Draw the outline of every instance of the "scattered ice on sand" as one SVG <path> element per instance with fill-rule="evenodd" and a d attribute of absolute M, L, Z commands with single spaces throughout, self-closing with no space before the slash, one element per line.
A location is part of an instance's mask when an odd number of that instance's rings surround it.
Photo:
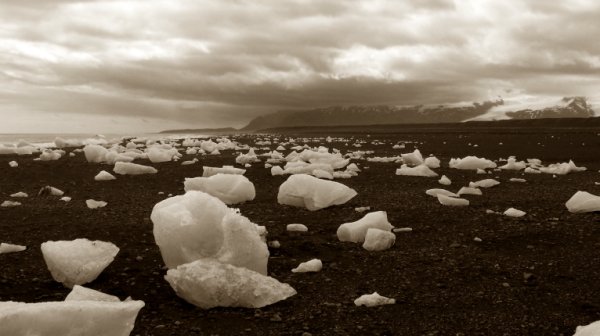
<path fill-rule="evenodd" d="M 500 169 L 507 170 L 521 170 L 526 168 L 527 164 L 523 161 L 519 161 L 517 162 L 515 157 L 510 157 L 505 165 L 499 167 Z"/>
<path fill-rule="evenodd" d="M 237 168 L 231 166 L 215 167 L 203 166 L 203 173 L 202 177 L 208 177 L 219 174 L 226 174 L 243 175 L 246 171 L 245 169 Z"/>
<path fill-rule="evenodd" d="M 597 321 L 584 326 L 577 326 L 575 333 L 573 336 L 596 336 L 600 335 L 600 321 Z"/>
<path fill-rule="evenodd" d="M 353 301 L 356 306 L 362 306 L 371 307 L 378 306 L 382 305 L 395 304 L 395 299 L 388 298 L 380 295 L 376 291 L 372 294 L 365 294 Z"/>
<path fill-rule="evenodd" d="M 63 196 L 65 197 L 60 198 L 60 200 L 66 202 L 70 202 L 72 198 L 67 196 Z"/>
<path fill-rule="evenodd" d="M 185 178 L 184 185 L 185 192 L 193 190 L 201 191 L 216 197 L 227 204 L 234 204 L 252 200 L 255 198 L 255 189 L 254 184 L 243 175 L 231 174 L 222 174 L 221 173 L 208 177 Z"/>
<path fill-rule="evenodd" d="M 451 180 L 447 177 L 445 176 L 447 175 L 442 175 L 442 176 L 438 181 L 440 184 L 445 185 L 451 185 Z"/>
<path fill-rule="evenodd" d="M 488 188 L 493 187 L 499 184 L 500 184 L 500 182 L 494 179 L 485 179 L 475 182 L 471 182 L 469 183 L 469 187 L 474 188 Z"/>
<path fill-rule="evenodd" d="M 55 280 L 70 288 L 76 284 L 80 285 L 95 280 L 104 269 L 112 262 L 119 251 L 119 248 L 110 242 L 98 241 L 91 241 L 87 239 L 78 239 L 71 241 L 49 241 L 41 244 L 42 254 L 47 266 Z"/>
<path fill-rule="evenodd" d="M 307 232 L 308 230 L 307 226 L 306 226 L 302 224 L 289 224 L 286 226 L 286 230 L 288 231 L 303 232 Z"/>
<path fill-rule="evenodd" d="M 526 179 L 518 178 L 510 178 L 509 181 L 512 182 L 518 182 L 523 183 L 527 182 Z"/>
<path fill-rule="evenodd" d="M 73 289 L 70 292 L 65 299 L 65 301 L 92 301 L 115 302 L 120 302 L 119 298 L 115 296 L 103 293 L 99 291 L 80 286 L 81 285 L 74 285 Z"/>
<path fill-rule="evenodd" d="M 446 196 L 442 194 L 438 194 L 437 197 L 440 204 L 448 206 L 468 206 L 469 204 L 469 200 L 460 198 L 450 197 Z"/>
<path fill-rule="evenodd" d="M 479 188 L 467 187 L 463 187 L 456 193 L 460 196 L 461 195 L 482 195 L 482 193 L 480 189 Z"/>
<path fill-rule="evenodd" d="M 14 168 L 18 167 L 18 163 L 15 161 L 10 161 L 9 164 L 10 167 Z"/>
<path fill-rule="evenodd" d="M 5 200 L 0 205 L 0 207 L 13 207 L 20 206 L 21 204 L 20 202 Z"/>
<path fill-rule="evenodd" d="M 222 263 L 210 258 L 206 258 L 189 263 L 180 265 L 175 269 L 170 269 L 165 277 L 178 296 L 190 303 L 204 309 L 209 309 L 215 307 L 235 307 L 258 308 L 266 306 L 288 298 L 297 293 L 292 287 L 273 278 L 245 268 Z"/>
<path fill-rule="evenodd" d="M 414 167 L 409 167 L 405 164 L 404 163 L 401 167 L 396 170 L 396 175 L 409 176 L 431 177 L 435 177 L 439 175 L 433 171 L 428 167 L 425 165 L 421 165 Z"/>
<path fill-rule="evenodd" d="M 203 258 L 213 258 L 221 262 L 247 268 L 262 274 L 267 274 L 267 265 L 269 253 L 266 244 L 261 238 L 261 228 L 243 216 L 230 209 L 221 201 L 217 198 L 205 193 L 197 191 L 190 191 L 185 194 L 166 199 L 156 204 L 153 209 L 151 219 L 154 224 L 153 231 L 155 239 L 167 267 L 171 268 Z"/>
<path fill-rule="evenodd" d="M 458 197 L 458 195 L 457 194 L 452 192 L 445 189 L 435 188 L 431 189 L 427 189 L 425 193 L 430 196 L 437 197 L 437 195 L 443 195 L 451 197 Z"/>
<path fill-rule="evenodd" d="M 94 180 L 98 181 L 102 181 L 115 180 L 116 178 L 116 177 L 104 170 L 103 170 L 97 174 L 94 178 Z"/>
<path fill-rule="evenodd" d="M 106 302 L 102 301 L 70 301 L 29 303 L 17 302 L 0 302 L 0 335 L 29 335 L 62 336 L 88 335 L 101 336 L 128 336 L 134 327 L 135 320 L 139 311 L 144 305 L 143 301 Z"/>
<path fill-rule="evenodd" d="M 0 243 L 0 254 L 7 253 L 17 252 L 24 251 L 26 248 L 26 246 L 12 244 L 6 243 Z"/>
<path fill-rule="evenodd" d="M 387 218 L 387 213 L 384 211 L 379 211 L 366 214 L 363 218 L 355 222 L 345 223 L 340 225 L 337 231 L 337 236 L 340 241 L 345 242 L 345 241 L 359 243 L 364 242 L 368 229 L 373 228 L 390 231 L 393 227 L 389 222 Z"/>
<path fill-rule="evenodd" d="M 322 266 L 322 261 L 318 259 L 312 259 L 312 260 L 305 262 L 300 263 L 296 268 L 292 269 L 293 274 L 294 273 L 317 272 L 321 271 L 323 264 Z"/>
<path fill-rule="evenodd" d="M 278 203 L 284 205 L 289 205 L 299 207 L 304 207 L 311 211 L 322 209 L 330 206 L 344 204 L 357 195 L 356 191 L 338 182 L 322 180 L 312 176 L 304 174 L 297 174 L 289 177 L 279 188 L 278 199 Z"/>
<path fill-rule="evenodd" d="M 87 208 L 93 209 L 105 207 L 107 204 L 107 202 L 103 201 L 98 201 L 91 199 L 86 200 L 86 202 Z"/>
<path fill-rule="evenodd" d="M 600 211 L 600 196 L 597 196 L 584 191 L 577 191 L 565 204 L 569 212 L 574 213 L 580 213 Z"/>
<path fill-rule="evenodd" d="M 158 171 L 154 167 L 141 165 L 128 162 L 116 162 L 114 166 L 113 171 L 118 174 L 125 175 L 130 175 L 151 174 L 156 174 Z"/>
<path fill-rule="evenodd" d="M 365 249 L 369 251 L 381 251 L 386 250 L 393 246 L 396 238 L 395 234 L 387 230 L 382 230 L 375 228 L 369 228 L 366 233 L 365 240 L 362 246 Z"/>
<path fill-rule="evenodd" d="M 451 168 L 467 170 L 473 170 L 482 169 L 495 168 L 498 166 L 493 162 L 484 158 L 479 158 L 475 156 L 468 156 L 461 159 L 452 158 L 449 163 L 449 167 Z"/>
<path fill-rule="evenodd" d="M 521 217 L 525 215 L 526 213 L 526 212 L 513 208 L 508 208 L 503 214 L 510 217 Z"/>
<path fill-rule="evenodd" d="M 560 163 L 552 164 L 547 167 L 542 167 L 538 169 L 543 173 L 559 175 L 563 175 L 567 174 L 571 172 L 578 172 L 587 170 L 587 167 L 577 167 L 571 159 L 568 163 Z"/>
<path fill-rule="evenodd" d="M 18 193 L 14 193 L 10 195 L 10 197 L 17 198 L 24 198 L 28 197 L 28 194 L 24 192 L 16 192 Z"/>

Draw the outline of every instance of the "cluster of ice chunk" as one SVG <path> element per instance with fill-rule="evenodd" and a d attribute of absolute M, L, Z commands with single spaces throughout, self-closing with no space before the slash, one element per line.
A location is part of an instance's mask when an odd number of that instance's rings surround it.
<path fill-rule="evenodd" d="M 339 226 L 336 233 L 339 240 L 343 242 L 347 242 L 364 243 L 368 230 L 372 228 L 378 229 L 386 231 L 390 231 L 393 227 L 389 222 L 387 218 L 387 213 L 383 211 L 367 213 L 364 217 L 357 221 L 343 224 Z"/>
<path fill-rule="evenodd" d="M 337 182 L 322 180 L 312 176 L 304 174 L 297 174 L 289 177 L 285 182 L 280 185 L 277 199 L 279 204 L 300 207 L 304 207 L 311 211 L 314 211 L 334 205 L 344 204 L 357 195 L 355 190 Z"/>

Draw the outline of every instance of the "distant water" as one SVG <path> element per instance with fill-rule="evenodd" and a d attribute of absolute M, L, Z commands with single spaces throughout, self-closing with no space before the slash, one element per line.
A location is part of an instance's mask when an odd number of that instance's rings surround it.
<path fill-rule="evenodd" d="M 83 140 L 95 137 L 99 135 L 90 133 L 70 134 L 47 134 L 40 133 L 36 134 L 0 134 L 0 144 L 13 144 L 21 140 L 37 145 L 42 146 L 50 144 L 53 144 L 55 138 L 60 137 L 67 140 L 71 139 L 78 140 Z M 207 137 L 206 135 L 196 134 L 182 134 L 172 135 L 153 133 L 143 133 L 141 134 L 103 134 L 104 138 L 109 141 L 113 139 L 120 139 L 124 137 L 141 137 L 155 140 L 168 138 L 169 139 L 178 139 L 190 137 L 199 137 L 197 138 Z"/>

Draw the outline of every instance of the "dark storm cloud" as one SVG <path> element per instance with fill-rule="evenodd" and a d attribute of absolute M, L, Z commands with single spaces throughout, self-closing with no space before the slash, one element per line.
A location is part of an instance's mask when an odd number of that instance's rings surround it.
<path fill-rule="evenodd" d="M 235 124 L 242 125 L 254 116 L 282 109 L 294 109 L 343 104 L 422 104 L 482 100 L 509 92 L 544 95 L 576 94 L 595 96 L 599 83 L 600 45 L 594 41 L 600 34 L 600 4 L 593 0 L 547 1 L 438 0 L 422 1 L 250 1 L 75 1 L 59 0 L 43 1 L 4 1 L 0 6 L 0 78 L 4 83 L 0 88 L 0 113 L 15 111 L 56 112 L 97 115 L 126 115 L 203 123 L 212 126 Z"/>

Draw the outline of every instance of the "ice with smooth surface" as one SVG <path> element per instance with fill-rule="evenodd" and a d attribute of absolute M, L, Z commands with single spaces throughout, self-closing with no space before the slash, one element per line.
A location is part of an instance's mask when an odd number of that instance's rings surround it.
<path fill-rule="evenodd" d="M 99 201 L 92 199 L 87 199 L 86 202 L 87 207 L 91 209 L 95 209 L 105 207 L 107 204 L 107 202 L 103 201 Z"/>
<path fill-rule="evenodd" d="M 508 208 L 503 214 L 510 217 L 521 217 L 525 215 L 526 213 L 526 212 L 513 208 Z"/>
<path fill-rule="evenodd" d="M 449 167 L 452 168 L 464 170 L 474 170 L 481 169 L 496 168 L 497 166 L 493 161 L 483 158 L 479 158 L 475 156 L 468 156 L 464 158 L 452 158 L 449 163 Z"/>
<path fill-rule="evenodd" d="M 286 230 L 289 231 L 302 232 L 306 232 L 308 231 L 308 227 L 306 225 L 302 224 L 294 223 L 296 224 L 289 224 L 286 226 Z"/>
<path fill-rule="evenodd" d="M 79 285 L 90 282 L 96 279 L 105 268 L 112 262 L 119 251 L 119 248 L 110 242 L 98 241 L 91 241 L 87 239 L 78 239 L 71 241 L 48 241 L 41 244 L 41 250 L 46 264 L 54 279 L 55 280 L 70 288 L 74 285 Z"/>
<path fill-rule="evenodd" d="M 128 162 L 116 162 L 114 166 L 113 171 L 118 174 L 125 175 L 131 175 L 152 174 L 156 174 L 158 171 L 154 167 L 137 164 L 132 163 Z"/>
<path fill-rule="evenodd" d="M 22 205 L 20 202 L 5 200 L 0 205 L 0 207 L 14 207 Z"/>
<path fill-rule="evenodd" d="M 452 192 L 445 189 L 437 188 L 432 188 L 434 189 L 430 189 L 426 190 L 426 194 L 430 196 L 437 197 L 437 195 L 444 195 L 450 197 L 458 197 L 458 195 L 457 194 Z"/>
<path fill-rule="evenodd" d="M 419 165 L 415 167 L 409 167 L 405 164 L 404 163 L 401 167 L 396 170 L 396 175 L 409 176 L 431 177 L 435 177 L 439 175 L 436 173 L 427 166 L 423 164 Z"/>
<path fill-rule="evenodd" d="M 28 196 L 28 194 L 23 192 L 16 192 L 18 193 L 14 193 L 10 195 L 10 197 L 17 198 L 27 198 Z"/>
<path fill-rule="evenodd" d="M 371 307 L 383 305 L 394 304 L 396 303 L 395 299 L 385 297 L 380 295 L 376 292 L 370 294 L 365 294 L 353 301 L 356 306 L 362 306 Z"/>
<path fill-rule="evenodd" d="M 115 180 L 116 178 L 115 176 L 111 174 L 104 170 L 101 170 L 94 178 L 94 180 L 98 181 L 102 181 Z"/>
<path fill-rule="evenodd" d="M 228 207 L 217 198 L 201 191 L 190 191 L 185 194 L 166 199 L 156 204 L 151 212 L 151 219 L 154 225 L 153 234 L 166 266 L 171 269 L 183 264 L 203 258 L 213 258 L 221 262 L 247 268 L 262 274 L 267 274 L 268 249 L 261 237 L 261 231 L 258 226 Z"/>
<path fill-rule="evenodd" d="M 456 193 L 460 196 L 461 195 L 482 195 L 482 191 L 478 188 L 474 187 L 463 187 Z"/>
<path fill-rule="evenodd" d="M 469 200 L 461 198 L 458 198 L 446 196 L 442 194 L 438 194 L 437 197 L 440 204 L 448 206 L 468 206 L 469 204 Z"/>
<path fill-rule="evenodd" d="M 119 298 L 115 296 L 103 293 L 99 291 L 91 289 L 79 285 L 75 285 L 65 299 L 65 301 L 92 301 L 115 302 L 120 302 Z"/>
<path fill-rule="evenodd" d="M 486 179 L 475 182 L 471 182 L 469 183 L 469 187 L 474 188 L 488 188 L 493 187 L 500 184 L 500 182 L 494 179 Z"/>
<path fill-rule="evenodd" d="M 252 200 L 255 198 L 255 189 L 254 184 L 250 181 L 245 176 L 236 174 L 223 174 L 219 173 L 208 177 L 204 177 L 186 178 L 184 182 L 184 188 L 186 192 L 191 190 L 200 191 L 207 193 L 218 198 L 226 204 L 234 204 Z"/>
<path fill-rule="evenodd" d="M 105 162 L 105 158 L 108 153 L 108 149 L 102 146 L 94 144 L 87 144 L 83 149 L 86 160 L 91 163 L 100 163 Z"/>
<path fill-rule="evenodd" d="M 372 251 L 381 251 L 386 250 L 393 246 L 395 242 L 396 238 L 395 234 L 387 230 L 382 230 L 375 228 L 369 228 L 366 233 L 365 240 L 362 246 L 365 250 Z"/>
<path fill-rule="evenodd" d="M 85 335 L 102 336 L 129 336 L 134 326 L 139 311 L 144 306 L 144 302 L 134 300 L 119 302 L 87 301 L 66 301 L 33 303 L 13 302 L 0 302 L 0 335 L 23 336 L 81 336 Z"/>
<path fill-rule="evenodd" d="M 285 182 L 280 185 L 277 199 L 279 204 L 300 207 L 304 207 L 311 211 L 322 209 L 330 206 L 344 204 L 357 195 L 355 190 L 337 182 L 324 180 L 305 174 L 297 174 L 289 177 Z"/>
<path fill-rule="evenodd" d="M 292 287 L 273 278 L 245 268 L 222 263 L 213 259 L 207 258 L 180 265 L 175 269 L 170 269 L 165 277 L 178 296 L 190 303 L 204 309 L 209 309 L 215 307 L 235 307 L 260 308 L 287 299 L 297 293 Z"/>
<path fill-rule="evenodd" d="M 26 250 L 26 246 L 19 245 L 6 243 L 0 243 L 0 254 L 7 253 L 20 252 Z"/>
<path fill-rule="evenodd" d="M 215 167 L 203 166 L 203 173 L 202 177 L 208 177 L 219 174 L 226 174 L 243 175 L 246 171 L 245 169 L 237 168 L 231 166 Z"/>
<path fill-rule="evenodd" d="M 584 191 L 577 191 L 565 204 L 569 212 L 574 213 L 580 213 L 600 211 L 600 197 Z"/>
<path fill-rule="evenodd" d="M 369 213 L 359 220 L 354 222 L 346 223 L 340 225 L 337 231 L 337 236 L 340 241 L 345 242 L 345 241 L 359 243 L 364 243 L 367 232 L 370 228 L 375 228 L 386 231 L 390 231 L 393 227 L 389 222 L 387 218 L 387 213 L 384 211 L 378 211 Z"/>
<path fill-rule="evenodd" d="M 600 321 L 597 321 L 584 326 L 577 326 L 575 333 L 573 336 L 596 336 L 600 335 Z"/>
<path fill-rule="evenodd" d="M 292 272 L 295 273 L 318 272 L 321 271 L 323 264 L 322 266 L 322 261 L 319 259 L 313 259 L 306 262 L 303 262 L 299 264 L 296 268 L 292 269 Z"/>

